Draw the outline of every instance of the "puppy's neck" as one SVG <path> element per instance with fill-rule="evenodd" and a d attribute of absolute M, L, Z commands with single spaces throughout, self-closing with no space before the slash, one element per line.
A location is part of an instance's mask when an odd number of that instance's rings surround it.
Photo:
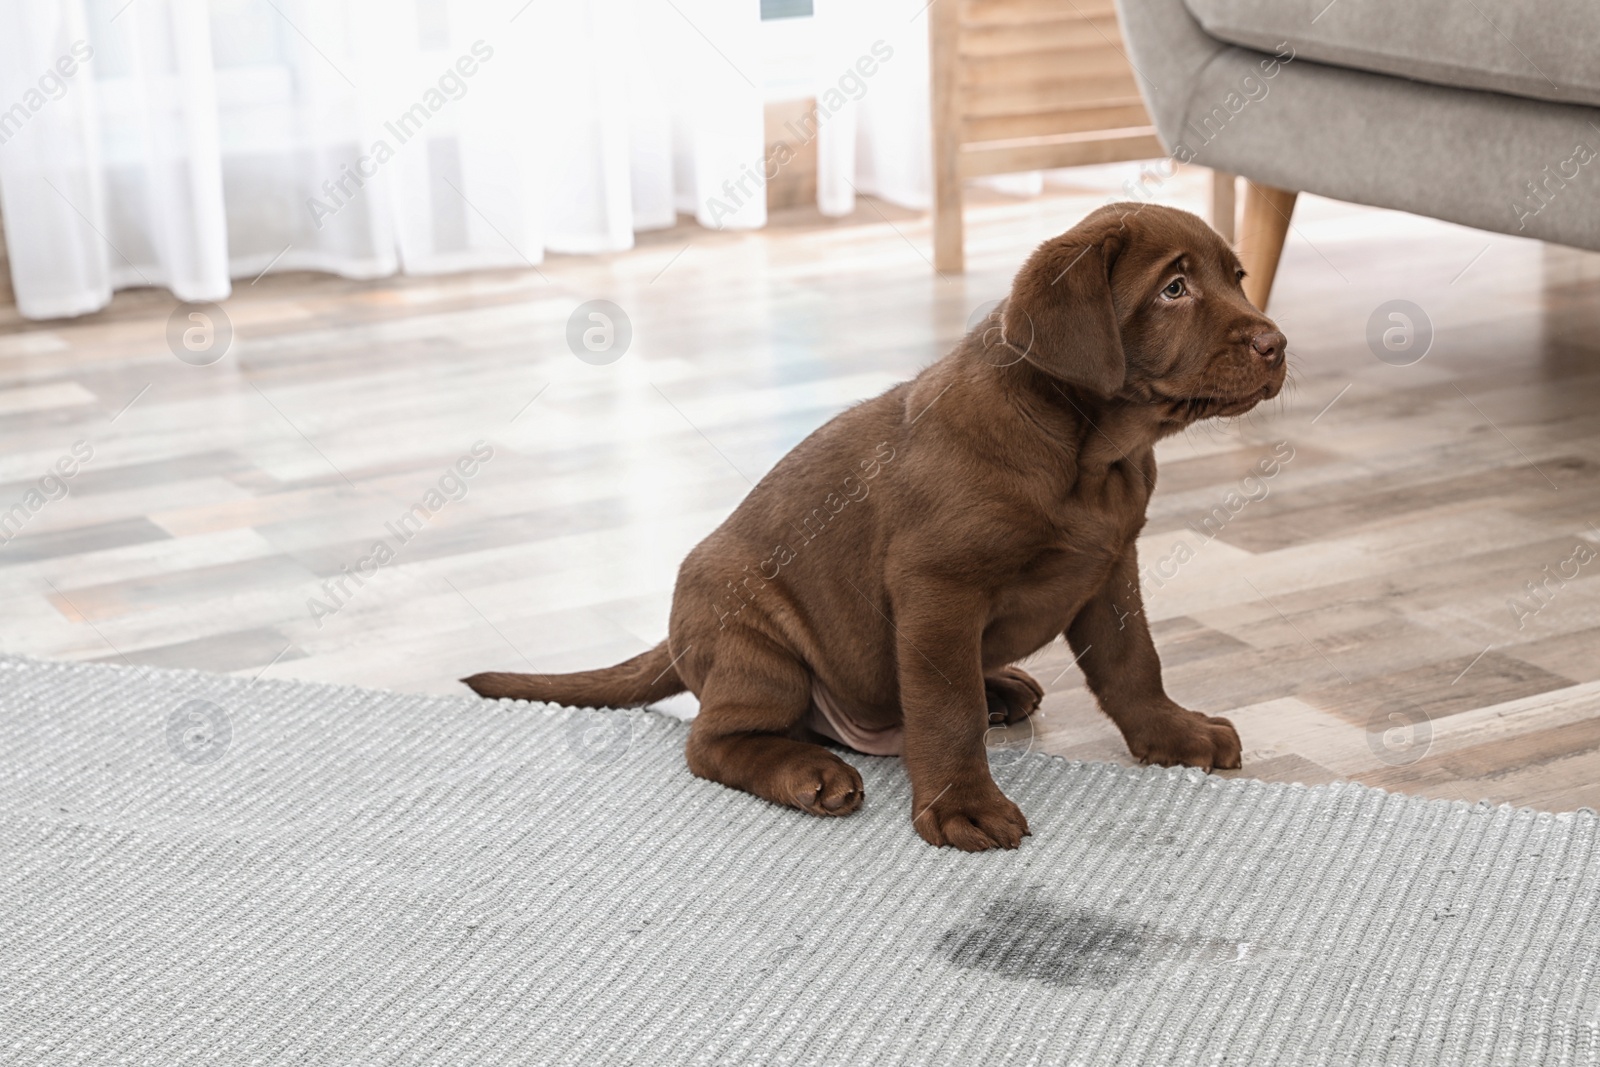
<path fill-rule="evenodd" d="M 1056 438 L 1076 454 L 1079 467 L 1087 470 L 1108 467 L 1146 455 L 1157 440 L 1176 429 L 1165 424 L 1165 409 L 1129 398 L 1100 396 L 1092 391 L 1060 380 L 1024 361 L 1004 370 L 1000 386 L 1012 394 L 1016 405 L 1025 410 L 1042 431 Z"/>

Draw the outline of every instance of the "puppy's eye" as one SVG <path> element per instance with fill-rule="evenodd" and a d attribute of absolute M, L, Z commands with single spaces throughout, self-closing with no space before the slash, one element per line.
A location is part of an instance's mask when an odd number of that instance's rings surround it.
<path fill-rule="evenodd" d="M 1185 295 L 1187 291 L 1185 283 L 1182 278 L 1174 278 L 1161 292 L 1162 297 L 1171 300 L 1176 299 Z"/>
<path fill-rule="evenodd" d="M 1236 270 L 1236 281 L 1241 281 L 1247 276 L 1247 272 L 1242 269 Z"/>

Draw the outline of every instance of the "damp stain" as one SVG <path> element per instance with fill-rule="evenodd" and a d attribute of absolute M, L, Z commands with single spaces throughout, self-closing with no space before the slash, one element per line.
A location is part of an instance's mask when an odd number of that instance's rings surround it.
<path fill-rule="evenodd" d="M 1218 940 L 1174 936 L 1149 923 L 1130 922 L 1106 913 L 1035 898 L 996 900 L 988 905 L 979 919 L 947 929 L 936 943 L 937 954 L 959 968 L 988 972 L 1005 978 L 1037 981 L 1053 987 L 1107 990 L 1142 975 L 1163 961 L 1188 959 L 1198 962 L 1241 962 L 1250 947 Z"/>

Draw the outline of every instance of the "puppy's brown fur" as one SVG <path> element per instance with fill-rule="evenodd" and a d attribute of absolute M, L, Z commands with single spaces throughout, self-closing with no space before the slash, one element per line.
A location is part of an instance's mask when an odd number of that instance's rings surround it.
<path fill-rule="evenodd" d="M 1008 299 L 949 354 L 913 379 L 837 416 L 785 456 L 680 567 L 666 642 L 614 668 L 552 677 L 491 673 L 465 679 L 479 694 L 593 706 L 637 706 L 690 688 L 701 702 L 686 748 L 692 773 L 818 815 L 846 815 L 862 804 L 861 776 L 809 731 L 842 720 L 882 751 L 901 751 L 913 786 L 913 825 L 928 842 L 970 850 L 1017 846 L 1028 830 L 1025 818 L 990 777 L 983 737 L 992 717 L 1017 720 L 1035 711 L 1043 691 L 1014 664 L 1064 633 L 1100 704 L 1140 760 L 1212 769 L 1240 766 L 1240 740 L 1229 721 L 1186 710 L 1167 696 L 1141 607 L 1135 546 L 1156 476 L 1154 442 L 1202 419 L 1240 414 L 1279 392 L 1285 377 L 1285 338 L 1243 295 L 1239 262 L 1227 245 L 1195 216 L 1165 207 L 1116 203 L 1039 247 L 1018 273 Z"/>

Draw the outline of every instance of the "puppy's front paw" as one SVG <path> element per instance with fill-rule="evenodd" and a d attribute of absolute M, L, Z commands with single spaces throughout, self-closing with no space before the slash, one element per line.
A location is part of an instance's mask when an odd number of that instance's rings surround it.
<path fill-rule="evenodd" d="M 1241 766 L 1241 741 L 1232 723 L 1225 718 L 1211 716 L 1174 706 L 1170 710 L 1142 725 L 1138 731 L 1127 736 L 1130 752 L 1142 762 L 1164 766 L 1181 765 L 1197 767 L 1205 770 L 1236 769 Z"/>
<path fill-rule="evenodd" d="M 914 826 L 924 839 L 935 846 L 951 846 L 964 851 L 974 852 L 997 848 L 1015 849 L 1030 832 L 1026 819 L 1020 809 L 991 783 L 986 787 L 951 787 L 930 801 L 914 800 Z"/>

